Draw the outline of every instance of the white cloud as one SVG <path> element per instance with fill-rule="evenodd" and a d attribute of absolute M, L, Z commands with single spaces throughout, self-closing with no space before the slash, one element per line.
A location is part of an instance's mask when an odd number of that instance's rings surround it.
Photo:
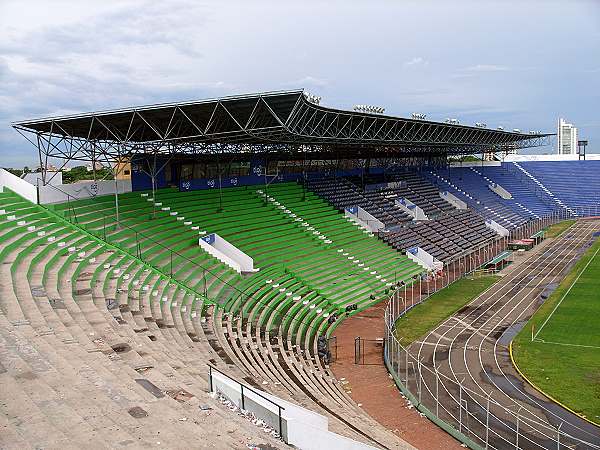
<path fill-rule="evenodd" d="M 329 84 L 327 80 L 308 75 L 296 80 L 295 80 L 285 84 L 299 88 L 306 87 L 323 87 Z"/>
<path fill-rule="evenodd" d="M 478 65 L 471 66 L 464 69 L 465 71 L 470 72 L 503 72 L 511 70 L 509 67 L 501 65 L 487 64 L 476 64 Z"/>
<path fill-rule="evenodd" d="M 419 56 L 420 57 L 414 57 L 410 60 L 405 62 L 404 65 L 406 67 L 422 66 L 426 66 L 428 65 L 428 61 L 427 61 L 423 58 Z"/>

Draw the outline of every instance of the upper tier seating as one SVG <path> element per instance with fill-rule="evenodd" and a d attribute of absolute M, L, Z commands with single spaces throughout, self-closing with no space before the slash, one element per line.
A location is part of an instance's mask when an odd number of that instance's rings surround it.
<path fill-rule="evenodd" d="M 523 172 L 514 166 L 523 168 L 549 191 L 547 195 L 558 200 L 570 208 L 582 208 L 587 209 L 581 214 L 597 214 L 600 210 L 600 178 L 598 174 L 600 170 L 600 160 L 583 160 L 581 161 L 546 161 L 542 162 L 534 161 L 502 164 L 512 171 Z M 540 185 L 530 178 L 530 185 L 540 189 Z"/>
<path fill-rule="evenodd" d="M 256 278 L 266 278 L 263 269 L 254 276 L 242 277 L 200 249 L 197 242 L 198 234 L 216 232 L 253 258 L 255 266 L 264 269 L 273 268 L 278 273 L 293 274 L 328 298 L 330 313 L 342 310 L 348 303 L 358 303 L 363 306 L 383 298 L 394 280 L 410 279 L 419 269 L 404 256 L 390 250 L 368 236 L 312 193 L 304 194 L 301 187 L 294 183 L 271 185 L 267 192 L 276 202 L 265 202 L 264 195 L 257 193 L 257 187 L 223 189 L 223 210 L 219 212 L 220 200 L 219 190 L 183 192 L 172 190 L 158 191 L 153 202 L 137 193 L 125 194 L 120 201 L 122 227 L 114 229 L 115 221 L 113 198 L 108 197 L 71 203 L 72 211 L 65 205 L 59 205 L 55 208 L 67 214 L 76 214 L 78 223 L 103 235 L 105 224 L 111 229 L 106 233 L 107 239 L 133 251 L 139 250 L 142 256 L 162 270 L 187 276 L 192 269 L 207 268 L 207 296 L 226 306 L 239 295 L 245 284 Z M 169 248 L 177 251 L 172 263 Z M 203 290 L 204 277 L 199 284 L 197 288 Z M 155 219 L 151 218 L 154 207 Z"/>
<path fill-rule="evenodd" d="M 418 205 L 425 213 L 430 218 L 434 218 L 441 213 L 453 211 L 454 207 L 440 197 L 438 189 L 429 182 L 422 178 L 416 173 L 408 171 L 396 171 L 396 172 L 379 175 L 371 175 L 366 178 L 365 184 L 379 184 L 385 182 L 404 182 L 404 186 L 398 187 L 388 187 L 379 189 L 387 199 L 393 201 L 400 198 L 405 198 Z M 362 180 L 357 177 L 352 177 L 351 181 L 358 186 Z"/>
<path fill-rule="evenodd" d="M 361 301 L 367 287 L 377 293 L 386 283 L 372 274 L 376 268 L 387 274 L 401 271 L 385 257 L 398 254 L 366 236 L 319 201 L 300 202 L 301 189 L 271 188 L 269 194 L 279 196 L 335 242 L 335 247 L 296 226 L 290 215 L 269 202 L 266 207 L 254 189 L 233 189 L 225 193 L 224 211 L 218 214 L 218 192 L 179 193 L 169 190 L 161 192 L 163 204 L 170 200 L 181 211 L 188 207 L 184 222 L 162 210 L 151 220 L 152 203 L 138 193 L 121 196 L 122 225 L 114 230 L 108 215 L 106 231 L 109 244 L 78 227 L 84 225 L 103 234 L 105 230 L 101 213 L 110 213 L 110 198 L 75 203 L 72 210 L 62 204 L 54 207 L 59 216 L 9 193 L 1 195 L 0 218 L 1 247 L 0 338 L 8 340 L 18 336 L 39 353 L 21 355 L 22 364 L 11 356 L 0 387 L 15 396 L 5 406 L 16 416 L 36 413 L 36 420 L 20 425 L 28 447 L 43 446 L 115 448 L 128 439 L 153 445 L 158 440 L 186 449 L 220 435 L 223 447 L 234 448 L 256 440 L 258 434 L 268 444 L 281 449 L 281 443 L 242 418 L 227 411 L 208 395 L 208 362 L 247 383 L 329 416 L 332 430 L 359 441 L 394 448 L 407 448 L 401 440 L 363 413 L 316 355 L 315 334 L 324 334 L 330 326 L 324 311 L 338 311 L 351 299 Z M 207 278 L 218 285 L 204 287 L 201 270 L 184 258 L 174 258 L 171 278 L 170 258 L 148 238 L 130 246 L 129 223 L 172 244 L 196 242 L 198 231 L 184 224 L 189 217 L 243 247 L 253 248 L 262 264 L 299 246 L 289 257 L 293 270 L 280 268 L 284 263 L 265 263 L 258 274 L 241 277 L 225 267 L 218 270 L 223 279 L 227 278 L 232 292 L 218 299 L 225 308 L 215 308 L 203 293 L 224 293 L 223 282 Z M 150 415 L 143 424 L 123 412 L 138 405 Z M 370 271 L 351 272 L 357 258 L 369 263 Z M 410 262 L 398 277 L 407 277 L 421 270 Z M 63 221 L 62 213 L 76 212 L 78 226 Z M 197 405 L 207 404 L 215 410 L 208 417 Z M 282 235 L 281 239 L 258 231 L 261 227 Z M 218 265 L 204 254 L 202 261 L 214 268 Z M 21 376 L 27 363 L 34 376 Z M 339 270 L 338 279 L 327 279 L 334 270 Z M 73 427 L 81 428 L 81 435 L 71 436 Z M 323 253 L 323 267 L 313 264 Z M 302 278 L 294 270 L 303 267 Z M 381 250 L 372 253 L 373 243 Z M 345 253 L 357 255 L 350 261 Z M 107 432 L 97 435 L 99 426 Z"/>
<path fill-rule="evenodd" d="M 483 220 L 476 214 L 468 209 L 438 216 L 437 220 L 419 221 L 413 226 L 407 227 L 387 233 L 381 234 L 383 240 L 399 250 L 403 250 L 415 246 L 419 246 L 439 260 L 445 263 L 449 263 L 462 255 L 494 240 L 498 237 L 491 229 L 487 228 Z"/>
<path fill-rule="evenodd" d="M 447 190 L 465 202 L 485 218 L 493 220 L 508 230 L 516 228 L 528 220 L 537 217 L 534 213 L 518 206 L 514 200 L 507 200 L 502 198 L 488 187 L 491 182 L 487 180 L 475 169 L 468 167 L 454 167 L 450 168 L 436 168 L 420 172 L 441 190 Z"/>
<path fill-rule="evenodd" d="M 487 227 L 482 219 L 472 211 L 459 211 L 439 196 L 439 191 L 431 184 L 412 172 L 385 175 L 385 181 L 405 181 L 406 187 L 385 187 L 364 192 L 360 187 L 346 179 L 322 179 L 309 185 L 339 208 L 346 206 L 339 200 L 368 195 L 372 202 L 364 205 L 365 210 L 374 215 L 370 205 L 385 202 L 393 202 L 394 198 L 405 197 L 414 202 L 433 218 L 433 220 L 421 221 L 406 221 L 391 227 L 387 227 L 386 231 L 378 233 L 383 240 L 396 249 L 402 251 L 414 246 L 420 247 L 441 261 L 446 263 L 495 239 L 497 235 Z M 355 182 L 374 185 L 384 182 L 383 175 L 370 175 L 361 178 L 355 177 L 349 179 Z M 393 205 L 389 207 L 400 211 L 398 206 Z"/>
<path fill-rule="evenodd" d="M 411 221 L 409 215 L 405 213 L 395 206 L 393 201 L 381 196 L 376 191 L 364 191 L 345 178 L 325 178 L 310 180 L 308 183 L 309 188 L 327 200 L 338 209 L 343 210 L 348 207 L 359 206 L 367 211 L 383 223 L 388 227 L 396 226 Z"/>
<path fill-rule="evenodd" d="M 476 170 L 489 179 L 505 188 L 512 196 L 517 206 L 521 209 L 527 212 L 531 212 L 539 217 L 550 214 L 557 209 L 557 205 L 540 189 L 532 189 L 532 181 L 527 179 L 526 175 L 515 169 L 509 170 L 507 163 L 500 166 L 491 166 L 477 167 Z"/>

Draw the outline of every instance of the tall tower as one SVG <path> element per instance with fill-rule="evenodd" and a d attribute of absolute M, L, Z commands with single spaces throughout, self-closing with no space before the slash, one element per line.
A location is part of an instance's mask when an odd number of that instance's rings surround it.
<path fill-rule="evenodd" d="M 557 153 L 560 155 L 575 155 L 578 153 L 577 148 L 577 128 L 573 124 L 567 123 L 563 118 L 559 118 L 558 122 L 557 139 Z"/>

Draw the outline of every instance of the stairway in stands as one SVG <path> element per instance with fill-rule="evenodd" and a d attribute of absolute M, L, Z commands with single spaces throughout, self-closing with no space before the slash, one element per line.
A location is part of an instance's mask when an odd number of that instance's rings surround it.
<path fill-rule="evenodd" d="M 540 181 L 532 174 L 517 162 L 513 162 L 514 167 L 515 167 L 522 172 L 540 188 L 544 192 L 560 207 L 566 209 L 570 213 L 575 216 L 578 214 L 570 208 L 558 197 L 552 192 Z"/>
<path fill-rule="evenodd" d="M 511 195 L 513 195 L 513 200 L 515 205 L 522 210 L 526 214 L 538 220 L 540 217 L 538 214 L 514 199 L 514 196 L 511 191 Z M 473 167 L 470 167 L 470 170 L 480 176 L 490 185 L 496 182 L 491 179 L 485 174 L 481 172 L 477 169 Z M 503 188 L 507 189 L 507 186 L 503 186 Z M 501 183 L 496 183 L 499 184 Z"/>
<path fill-rule="evenodd" d="M 493 220 L 509 230 L 517 227 L 523 223 L 529 218 L 532 217 L 529 213 L 525 213 L 517 207 L 503 201 L 498 195 L 491 191 L 483 181 L 479 175 L 465 168 L 451 168 L 445 169 L 437 168 L 423 173 L 428 179 L 439 186 L 441 190 L 448 190 L 465 202 L 472 208 L 485 218 Z"/>

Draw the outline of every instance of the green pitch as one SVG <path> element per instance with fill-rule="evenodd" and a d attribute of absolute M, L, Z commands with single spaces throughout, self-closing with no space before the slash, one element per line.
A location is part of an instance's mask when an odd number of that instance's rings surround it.
<path fill-rule="evenodd" d="M 517 365 L 527 378 L 549 395 L 600 425 L 600 239 L 597 239 L 555 291 L 541 307 L 513 342 L 513 352 Z"/>

